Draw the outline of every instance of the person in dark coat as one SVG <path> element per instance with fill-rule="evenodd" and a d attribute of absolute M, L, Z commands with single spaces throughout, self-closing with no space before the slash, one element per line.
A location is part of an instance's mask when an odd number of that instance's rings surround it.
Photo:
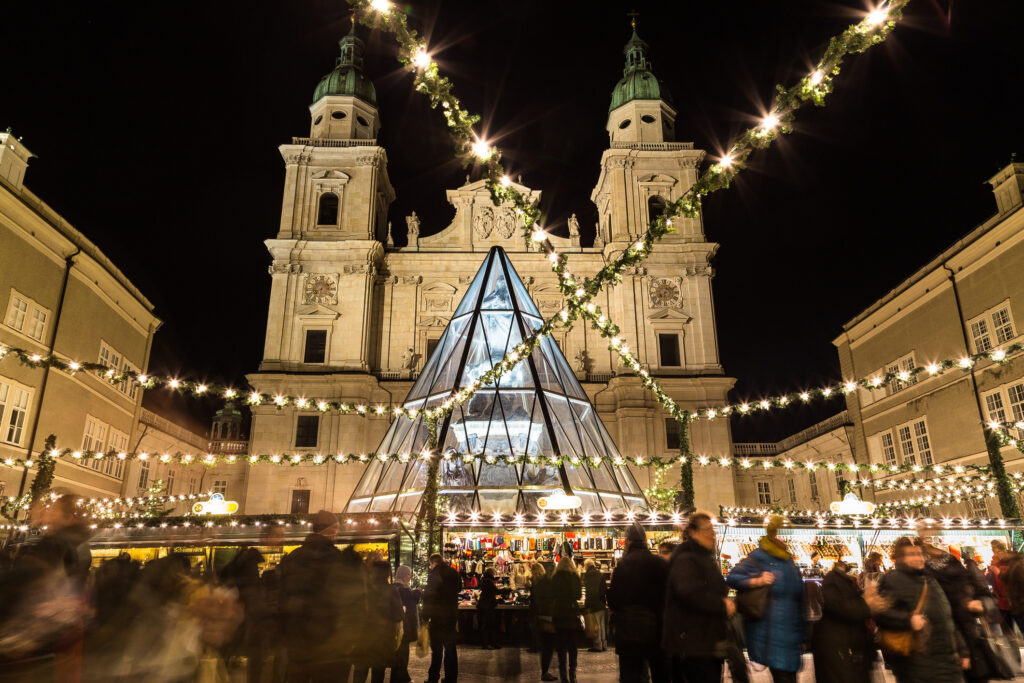
<path fill-rule="evenodd" d="M 908 538 L 902 537 L 894 545 L 894 558 L 896 569 L 885 574 L 878 584 L 879 609 L 873 609 L 873 618 L 880 629 L 914 633 L 916 652 L 906 657 L 886 651 L 885 659 L 900 683 L 960 683 L 963 679 L 963 671 L 970 663 L 968 652 L 955 627 L 952 609 L 939 583 L 925 572 L 925 556 L 923 550 Z M 927 591 L 921 613 L 915 612 L 926 586 Z"/>
<path fill-rule="evenodd" d="M 975 682 L 988 680 L 991 673 L 984 661 L 981 641 L 982 637 L 977 620 L 985 610 L 982 603 L 975 594 L 975 588 L 970 574 L 959 558 L 922 539 L 926 560 L 925 570 L 940 586 L 945 594 L 951 609 L 955 626 L 975 666 L 971 666 L 966 673 L 967 679 Z M 941 530 L 924 528 L 920 532 L 939 534 Z"/>
<path fill-rule="evenodd" d="M 365 646 L 360 655 L 361 664 L 354 669 L 353 683 L 364 683 L 369 672 L 371 683 L 383 683 L 388 669 L 393 665 L 397 649 L 399 645 L 398 630 L 404 622 L 404 613 L 398 589 L 391 584 L 391 565 L 385 560 L 372 560 L 368 557 L 366 567 L 368 578 L 368 600 L 369 612 L 367 621 L 363 625 L 366 635 Z"/>
<path fill-rule="evenodd" d="M 494 643 L 497 626 L 497 589 L 494 578 L 494 572 L 493 568 L 488 568 L 483 574 L 480 584 L 480 593 L 477 605 L 477 613 L 480 629 L 483 649 L 498 649 Z"/>
<path fill-rule="evenodd" d="M 361 631 L 367 617 L 365 576 L 359 556 L 351 547 L 342 552 L 333 544 L 340 527 L 337 517 L 328 511 L 319 511 L 314 518 L 311 532 L 301 546 L 282 558 L 278 571 L 280 588 L 279 609 L 288 652 L 287 679 L 289 683 L 346 680 L 356 655 L 362 649 Z"/>
<path fill-rule="evenodd" d="M 560 683 L 576 683 L 576 677 L 578 654 L 576 639 L 580 629 L 580 612 L 578 603 L 582 596 L 582 585 L 575 565 L 568 552 L 564 552 L 560 559 L 552 576 L 550 585 L 552 618 L 555 631 L 555 643 L 558 656 Z"/>
<path fill-rule="evenodd" d="M 705 512 L 691 513 L 684 531 L 685 541 L 675 548 L 670 559 L 665 598 L 661 646 L 670 657 L 674 678 L 684 680 L 688 683 L 717 683 L 721 680 L 723 663 L 728 639 L 727 619 L 735 613 L 735 604 L 727 597 L 728 589 L 715 557 L 716 537 L 711 515 Z"/>
<path fill-rule="evenodd" d="M 533 631 L 536 648 L 540 652 L 541 681 L 554 681 L 558 679 L 548 672 L 554 652 L 554 627 L 551 609 L 550 579 L 542 563 L 536 562 L 532 567 L 530 605 L 531 627 Z"/>
<path fill-rule="evenodd" d="M 607 612 L 607 585 L 603 575 L 596 565 L 593 559 L 587 559 L 584 563 L 585 570 L 584 577 L 585 599 L 584 609 L 586 610 L 588 619 L 592 620 L 595 633 L 590 651 L 595 652 L 603 652 L 606 648 L 606 637 L 605 624 Z"/>
<path fill-rule="evenodd" d="M 443 562 L 442 555 L 434 554 L 429 559 L 429 574 L 423 597 L 423 618 L 429 622 L 431 657 L 427 683 L 438 683 L 443 662 L 446 683 L 457 683 L 458 675 L 458 660 L 456 647 L 458 614 L 458 597 L 461 587 L 458 572 Z"/>
<path fill-rule="evenodd" d="M 263 556 L 256 548 L 244 547 L 220 570 L 220 578 L 223 586 L 237 589 L 240 602 L 244 610 L 243 622 L 231 642 L 224 648 L 229 654 L 247 657 L 247 676 L 249 683 L 260 683 L 265 652 L 262 626 L 264 622 L 266 605 L 260 580 L 259 566 L 265 561 Z"/>
<path fill-rule="evenodd" d="M 758 620 L 744 620 L 745 641 L 751 662 L 769 667 L 774 683 L 794 683 L 801 664 L 801 646 L 805 644 L 806 634 L 803 605 L 804 589 L 802 577 L 783 541 L 778 536 L 778 531 L 785 522 L 781 516 L 773 515 L 768 522 L 765 536 L 761 538 L 759 546 L 732 569 L 727 578 L 727 585 L 740 591 L 764 585 L 772 586 L 765 617 Z"/>
<path fill-rule="evenodd" d="M 647 673 L 649 669 L 651 683 L 662 683 L 669 678 L 664 651 L 661 647 L 661 630 L 665 599 L 665 589 L 669 563 L 649 551 L 644 529 L 635 523 L 627 530 L 625 553 L 614 570 L 608 591 L 608 601 L 615 633 L 615 648 L 619 658 L 620 683 L 637 683 L 648 680 Z"/>
<path fill-rule="evenodd" d="M 822 615 L 815 628 L 812 640 L 816 681 L 823 683 L 868 683 L 874 659 L 875 647 L 867 623 L 871 616 L 869 607 L 863 598 L 857 579 L 850 575 L 848 565 L 840 560 L 835 563 L 832 570 L 827 573 L 822 583 Z"/>
<path fill-rule="evenodd" d="M 396 653 L 396 660 L 392 670 L 390 681 L 394 683 L 410 683 L 412 679 L 409 674 L 408 669 L 410 645 L 417 640 L 419 627 L 418 608 L 421 594 L 419 590 L 413 589 L 409 586 L 412 576 L 412 569 L 407 565 L 401 565 L 396 571 L 394 584 L 397 588 L 404 611 L 403 636 L 399 647 Z"/>

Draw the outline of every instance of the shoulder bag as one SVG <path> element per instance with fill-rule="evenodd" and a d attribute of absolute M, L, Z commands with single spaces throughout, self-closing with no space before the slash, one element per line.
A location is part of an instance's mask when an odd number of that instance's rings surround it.
<path fill-rule="evenodd" d="M 750 620 L 759 620 L 764 618 L 773 585 L 763 585 L 754 588 L 738 591 L 735 602 L 737 611 L 744 617 Z M 748 556 L 746 559 L 758 568 L 763 575 L 764 570 L 757 561 Z"/>
<path fill-rule="evenodd" d="M 913 655 L 920 646 L 920 639 L 916 639 L 914 630 L 898 631 L 879 629 L 876 634 L 876 640 L 883 651 L 887 654 L 906 657 Z M 921 614 L 924 607 L 928 589 L 928 579 L 925 578 L 923 590 L 916 607 L 911 616 Z"/>

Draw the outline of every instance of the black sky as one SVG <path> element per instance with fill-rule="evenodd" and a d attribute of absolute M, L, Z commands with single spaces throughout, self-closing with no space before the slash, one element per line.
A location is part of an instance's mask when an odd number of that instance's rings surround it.
<path fill-rule="evenodd" d="M 333 67 L 339 38 L 349 29 L 343 0 L 182 2 L 22 2 L 5 9 L 0 47 L 0 127 L 10 127 L 38 157 L 32 161 L 25 183 L 104 250 L 153 302 L 163 321 L 149 369 L 235 382 L 261 358 L 270 280 L 264 240 L 276 234 L 284 168 L 276 146 L 308 133 L 308 103 L 318 79 Z M 995 210 L 986 179 L 1022 148 L 1020 37 L 1024 6 L 1019 0 L 913 0 L 903 23 L 885 45 L 849 60 L 825 109 L 802 111 L 794 133 L 768 152 L 757 153 L 736 185 L 705 203 L 705 229 L 720 245 L 714 281 L 721 356 L 741 399 L 807 387 L 839 376 L 832 340 L 849 319 Z M 443 71 L 450 75 L 467 108 L 484 114 L 484 131 L 500 145 L 511 171 L 544 194 L 545 225 L 562 224 L 575 211 L 586 229 L 597 217 L 589 198 L 607 140 L 604 127 L 611 90 L 620 75 L 629 9 L 640 11 L 640 34 L 651 46 L 654 69 L 675 97 L 680 135 L 714 154 L 766 107 L 776 82 L 791 83 L 805 74 L 829 38 L 864 13 L 860 0 L 718 0 L 714 2 L 423 2 L 406 5 L 411 24 L 426 34 Z M 399 198 L 391 208 L 394 221 L 416 209 L 428 234 L 446 226 L 452 214 L 443 194 L 465 178 L 437 112 L 410 89 L 411 77 L 397 68 L 390 38 L 361 29 L 368 41 L 367 70 L 376 83 L 391 177 Z M 737 440 L 777 439 L 841 408 L 835 404 L 779 418 L 748 418 L 735 425 Z"/>

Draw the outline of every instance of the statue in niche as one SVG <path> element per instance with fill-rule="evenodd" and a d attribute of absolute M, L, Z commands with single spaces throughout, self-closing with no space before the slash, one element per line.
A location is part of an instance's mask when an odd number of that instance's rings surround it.
<path fill-rule="evenodd" d="M 414 210 L 410 215 L 406 217 L 407 233 L 407 237 L 411 245 L 419 236 L 420 220 Z"/>
<path fill-rule="evenodd" d="M 579 222 L 575 213 L 573 213 L 568 220 L 568 224 L 569 232 L 570 237 L 578 241 L 580 234 L 580 229 Z"/>
<path fill-rule="evenodd" d="M 413 370 L 415 367 L 417 356 L 413 348 L 409 347 L 403 352 L 401 358 L 401 368 L 404 370 Z"/>
<path fill-rule="evenodd" d="M 599 249 L 603 249 L 605 244 L 602 238 L 599 223 L 595 223 L 595 236 L 593 244 L 593 247 Z"/>
<path fill-rule="evenodd" d="M 581 349 L 574 355 L 575 367 L 574 369 L 577 374 L 585 374 L 589 372 L 593 363 L 586 350 Z"/>

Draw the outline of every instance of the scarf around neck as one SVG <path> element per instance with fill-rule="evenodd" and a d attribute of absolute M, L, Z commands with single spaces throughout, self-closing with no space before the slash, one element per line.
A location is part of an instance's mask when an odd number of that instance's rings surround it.
<path fill-rule="evenodd" d="M 792 555 L 783 547 L 781 547 L 766 536 L 765 536 L 760 539 L 759 547 L 771 556 L 783 560 L 792 560 Z"/>

